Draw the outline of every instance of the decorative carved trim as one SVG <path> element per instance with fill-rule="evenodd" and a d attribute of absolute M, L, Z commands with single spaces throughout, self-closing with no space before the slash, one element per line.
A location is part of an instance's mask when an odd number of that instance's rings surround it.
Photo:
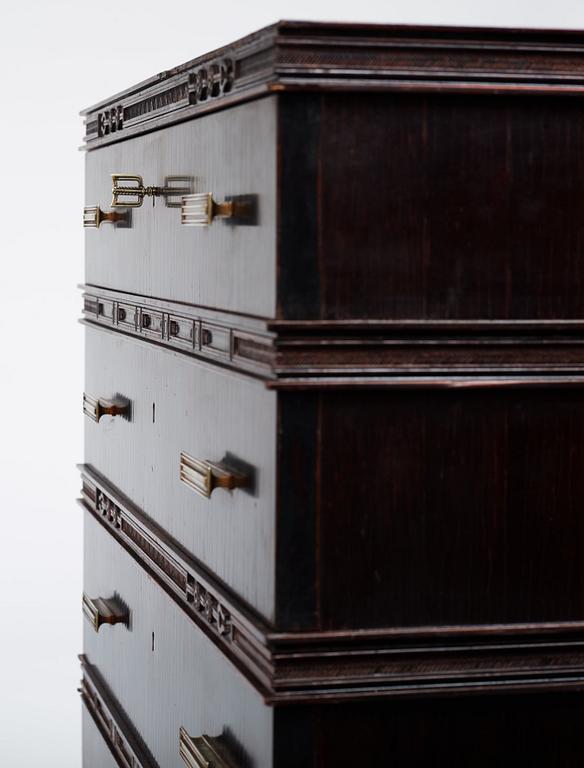
<path fill-rule="evenodd" d="M 261 30 L 232 44 L 162 73 L 84 111 L 87 147 L 92 148 L 241 101 L 270 93 L 291 90 L 351 90 L 384 91 L 407 90 L 501 93 L 580 94 L 584 93 L 584 35 L 580 32 L 459 28 L 288 22 L 283 21 Z"/>
<path fill-rule="evenodd" d="M 135 551 L 140 553 L 141 558 L 153 571 L 154 569 L 206 624 L 208 628 L 216 632 L 228 642 L 232 642 L 231 619 L 229 611 L 212 592 L 173 556 L 164 545 L 157 541 L 145 527 L 140 524 L 101 489 L 96 487 L 94 507 L 96 512 L 107 525 L 117 531 L 119 536 Z"/>
<path fill-rule="evenodd" d="M 82 466 L 82 505 L 105 527 L 192 619 L 248 676 L 252 676 L 258 688 L 264 692 L 272 674 L 265 642 L 269 629 L 245 604 L 235 602 L 232 595 L 224 588 L 197 562 L 161 529 L 89 467 Z"/>
<path fill-rule="evenodd" d="M 415 387 L 495 386 L 582 386 L 584 371 L 584 341 L 581 322 L 445 322 L 385 322 L 289 323 L 244 317 L 188 305 L 131 295 L 87 285 L 83 298 L 83 315 L 89 323 L 155 342 L 198 358 L 262 378 L 274 389 Z"/>
<path fill-rule="evenodd" d="M 150 753 L 136 729 L 121 709 L 98 672 L 88 661 L 86 656 L 79 655 L 83 676 L 79 690 L 83 702 L 110 750 L 118 765 L 122 768 L 158 768 L 158 764 Z"/>
<path fill-rule="evenodd" d="M 221 585 L 207 570 L 92 469 L 82 466 L 82 504 L 153 578 L 254 685 L 268 703 L 370 699 L 379 697 L 437 695 L 498 691 L 584 690 L 584 622 L 403 628 L 350 631 L 294 632 L 280 633 L 255 614 L 236 594 Z"/>
<path fill-rule="evenodd" d="M 83 293 L 83 313 L 85 320 L 97 325 L 155 342 L 190 355 L 262 377 L 269 377 L 275 357 L 273 342 L 274 335 L 265 330 L 265 324 L 251 321 L 244 325 L 239 317 L 225 315 L 221 316 L 170 302 L 162 302 L 100 289 L 88 288 L 92 293 Z"/>

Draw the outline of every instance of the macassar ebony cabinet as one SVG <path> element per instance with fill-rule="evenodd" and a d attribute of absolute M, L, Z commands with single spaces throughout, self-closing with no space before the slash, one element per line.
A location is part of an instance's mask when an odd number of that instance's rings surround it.
<path fill-rule="evenodd" d="M 86 111 L 86 269 L 82 321 L 86 327 L 85 446 L 81 501 L 85 522 L 83 682 L 83 768 L 205 768 L 329 768 L 346 765 L 575 766 L 584 758 L 580 734 L 584 705 L 584 231 L 581 209 L 584 199 L 584 34 L 575 32 L 429 28 L 283 22 L 143 82 Z"/>

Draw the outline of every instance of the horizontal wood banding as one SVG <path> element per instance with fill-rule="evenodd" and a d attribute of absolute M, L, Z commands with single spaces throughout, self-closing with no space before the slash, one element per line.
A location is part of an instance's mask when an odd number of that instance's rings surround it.
<path fill-rule="evenodd" d="M 272 92 L 289 90 L 416 91 L 559 94 L 579 94 L 584 91 L 583 38 L 580 32 L 457 28 L 286 22 L 279 22 L 231 44 L 161 73 L 84 111 L 87 148 L 97 147 Z"/>
<path fill-rule="evenodd" d="M 493 691 L 528 691 L 584 689 L 584 622 L 554 622 L 523 624 L 456 626 L 340 631 L 281 633 L 258 618 L 233 593 L 222 586 L 150 520 L 89 467 L 82 467 L 83 487 L 82 506 L 93 515 L 179 605 L 195 623 L 244 674 L 269 703 L 357 700 L 394 696 L 447 695 Z M 172 574 L 185 572 L 187 581 L 176 580 Z M 151 546 L 158 554 L 153 557 Z"/>
<path fill-rule="evenodd" d="M 201 360 L 266 379 L 271 387 L 279 388 L 400 386 L 408 381 L 413 386 L 517 386 L 578 384 L 578 375 L 584 373 L 584 324 L 577 322 L 410 322 L 324 322 L 291 323 L 266 321 L 207 309 L 85 286 L 83 309 L 85 321 L 97 326 L 155 343 Z"/>

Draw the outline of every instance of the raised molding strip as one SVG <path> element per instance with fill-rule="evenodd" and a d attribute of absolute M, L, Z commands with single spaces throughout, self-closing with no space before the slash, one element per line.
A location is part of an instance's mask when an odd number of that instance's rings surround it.
<path fill-rule="evenodd" d="M 83 313 L 85 321 L 108 329 L 122 332 L 207 361 L 265 378 L 271 376 L 275 359 L 274 334 L 266 330 L 264 322 L 224 313 L 209 312 L 172 302 L 166 302 L 83 285 Z"/>
<path fill-rule="evenodd" d="M 335 388 L 382 388 L 528 386 L 584 386 L 584 325 L 580 321 L 528 322 L 484 322 L 474 321 L 444 322 L 392 322 L 282 323 L 83 285 L 83 322 L 114 332 L 119 332 L 157 344 L 211 364 L 229 368 L 264 380 L 271 389 Z"/>
<path fill-rule="evenodd" d="M 94 148 L 242 101 L 270 93 L 294 90 L 438 91 L 443 92 L 582 94 L 584 89 L 584 35 L 577 31 L 518 30 L 313 23 L 283 21 L 263 29 L 238 41 L 154 76 L 84 111 L 87 149 Z"/>
<path fill-rule="evenodd" d="M 158 764 L 154 759 L 135 728 L 122 711 L 98 672 L 89 662 L 85 655 L 79 655 L 83 676 L 79 690 L 82 700 L 118 765 L 122 768 L 159 768 Z"/>
<path fill-rule="evenodd" d="M 89 466 L 82 466 L 82 504 L 154 579 L 207 636 L 252 683 L 268 703 L 356 700 L 402 696 L 417 696 L 506 691 L 584 690 L 584 622 L 432 627 L 340 631 L 279 633 L 229 590 L 150 519 Z"/>

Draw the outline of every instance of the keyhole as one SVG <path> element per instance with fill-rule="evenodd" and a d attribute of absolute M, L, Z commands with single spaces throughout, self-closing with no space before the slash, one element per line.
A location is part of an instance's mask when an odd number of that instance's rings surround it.
<path fill-rule="evenodd" d="M 154 402 L 153 401 L 152 408 L 152 423 L 155 423 L 156 419 L 156 406 Z"/>
<path fill-rule="evenodd" d="M 156 651 L 155 650 L 155 633 L 153 632 L 152 631 L 151 648 L 152 652 Z"/>

